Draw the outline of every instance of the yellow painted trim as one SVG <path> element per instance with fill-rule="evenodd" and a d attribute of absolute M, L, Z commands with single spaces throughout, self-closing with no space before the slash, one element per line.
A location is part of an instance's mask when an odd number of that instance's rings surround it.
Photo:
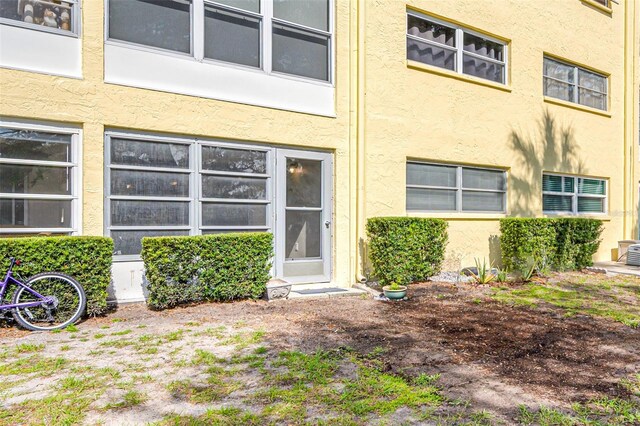
<path fill-rule="evenodd" d="M 409 68 L 427 72 L 441 76 L 453 78 L 458 80 L 475 84 L 500 90 L 511 93 L 513 88 L 510 86 L 497 83 L 467 75 L 432 66 L 411 60 L 407 60 L 407 67 Z"/>
<path fill-rule="evenodd" d="M 604 215 L 592 214 L 593 215 L 585 214 L 543 214 L 542 217 L 547 218 L 580 218 L 597 219 L 606 222 L 610 222 L 612 219 L 612 217 L 608 215 Z"/>
<path fill-rule="evenodd" d="M 411 5 L 407 5 L 407 10 L 422 14 L 449 23 L 453 25 L 458 26 L 489 37 L 499 40 L 507 44 L 511 44 L 511 39 L 495 34 L 466 23 L 452 19 L 448 18 L 444 16 L 429 12 Z"/>
<path fill-rule="evenodd" d="M 585 4 L 591 6 L 604 12 L 610 15 L 613 13 L 613 9 L 610 7 L 605 6 L 593 0 L 580 0 Z M 611 0 L 609 0 L 608 4 L 611 4 Z"/>
<path fill-rule="evenodd" d="M 544 102 L 566 107 L 574 109 L 599 115 L 610 118 L 613 116 L 610 112 L 601 110 L 594 108 L 571 102 L 555 98 L 544 96 Z"/>
<path fill-rule="evenodd" d="M 561 62 L 567 63 L 567 64 L 580 67 L 592 72 L 600 74 L 608 79 L 611 75 L 611 73 L 598 69 L 590 65 L 579 62 L 547 51 L 544 51 L 542 56 L 557 60 Z"/>

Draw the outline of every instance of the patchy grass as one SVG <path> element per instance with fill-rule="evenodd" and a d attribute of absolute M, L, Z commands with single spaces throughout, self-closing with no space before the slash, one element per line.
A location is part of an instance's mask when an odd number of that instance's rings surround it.
<path fill-rule="evenodd" d="M 37 355 L 18 359 L 10 363 L 0 365 L 0 375 L 19 375 L 33 373 L 37 373 L 43 376 L 45 376 L 53 374 L 60 370 L 68 364 L 68 360 L 64 358 L 60 357 L 55 358 L 51 357 L 44 357 Z"/>
<path fill-rule="evenodd" d="M 110 410 L 114 410 L 130 408 L 136 406 L 143 404 L 147 401 L 147 397 L 145 394 L 135 390 L 128 390 L 122 397 L 122 399 L 116 402 L 107 404 L 103 409 Z"/>
<path fill-rule="evenodd" d="M 44 344 L 33 344 L 23 343 L 25 344 L 20 344 L 15 347 L 15 351 L 18 353 L 24 353 L 39 352 L 43 350 L 44 348 Z"/>
<path fill-rule="evenodd" d="M 604 275 L 563 274 L 545 284 L 537 283 L 531 283 L 515 288 L 500 287 L 494 290 L 492 298 L 501 302 L 535 308 L 546 303 L 563 309 L 568 317 L 577 314 L 584 314 L 611 319 L 632 327 L 640 327 L 640 280 L 634 277 L 623 276 L 609 277 Z"/>
<path fill-rule="evenodd" d="M 640 424 L 640 403 L 614 398 L 602 397 L 604 398 L 594 399 L 583 404 L 577 403 L 572 405 L 571 410 L 564 411 L 543 407 L 536 411 L 530 411 L 526 406 L 520 406 L 518 419 L 521 425 L 565 425 L 569 426 L 578 425 L 609 425 L 613 426 L 634 425 Z"/>

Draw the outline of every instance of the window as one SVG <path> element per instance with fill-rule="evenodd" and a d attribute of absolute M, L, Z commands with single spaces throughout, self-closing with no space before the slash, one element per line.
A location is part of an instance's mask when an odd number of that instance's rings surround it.
<path fill-rule="evenodd" d="M 595 2 L 600 4 L 606 7 L 610 7 L 609 0 L 594 0 Z"/>
<path fill-rule="evenodd" d="M 607 77 L 580 67 L 549 58 L 545 56 L 543 69 L 544 79 L 544 95 L 598 109 L 607 111 L 607 95 L 608 79 Z"/>
<path fill-rule="evenodd" d="M 261 69 L 268 73 L 280 73 L 324 81 L 330 81 L 332 30 L 330 0 L 195 0 L 109 0 L 108 38 L 189 55 L 200 61 L 210 60 Z"/>
<path fill-rule="evenodd" d="M 543 174 L 543 211 L 546 213 L 566 213 L 575 214 L 606 213 L 607 184 L 605 180 L 583 177 L 579 177 L 550 174 Z"/>
<path fill-rule="evenodd" d="M 52 1 L 48 0 L 0 0 L 0 23 L 3 23 L 41 30 L 48 31 L 71 34 L 77 34 L 78 30 L 77 26 L 79 11 L 79 0 Z"/>
<path fill-rule="evenodd" d="M 11 126 L 0 127 L 0 234 L 9 234 L 60 233 L 67 234 L 77 232 L 79 225 L 78 212 L 78 195 L 77 190 L 79 177 L 77 159 L 77 144 L 78 134 L 65 131 L 20 128 Z"/>
<path fill-rule="evenodd" d="M 488 212 L 502 213 L 506 211 L 506 173 L 501 170 L 412 162 L 407 162 L 407 193 L 406 208 L 410 211 Z"/>
<path fill-rule="evenodd" d="M 507 51 L 505 43 L 454 25 L 436 20 L 412 11 L 407 13 L 407 59 L 450 70 L 459 73 L 481 78 L 500 83 L 506 84 L 506 57 Z"/>
<path fill-rule="evenodd" d="M 271 181 L 270 150 L 186 139 L 130 136 L 109 133 L 106 144 L 107 170 L 107 228 L 115 243 L 115 254 L 123 260 L 137 258 L 141 250 L 141 238 L 148 236 L 191 235 L 226 232 L 253 231 L 267 231 L 271 229 Z"/>

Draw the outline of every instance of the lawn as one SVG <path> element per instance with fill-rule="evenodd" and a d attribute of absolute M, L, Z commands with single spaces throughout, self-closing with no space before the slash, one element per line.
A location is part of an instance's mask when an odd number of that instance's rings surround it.
<path fill-rule="evenodd" d="M 465 284 L 429 283 L 413 285 L 407 302 L 387 303 L 361 298 L 200 305 L 161 312 L 148 311 L 144 306 L 127 306 L 103 318 L 91 319 L 60 333 L 30 333 L 10 328 L 0 329 L 0 424 L 100 424 L 215 425 L 309 424 L 318 425 L 413 424 L 632 425 L 640 423 L 640 331 L 637 327 L 638 282 L 634 278 L 562 273 L 542 284 L 499 288 Z"/>

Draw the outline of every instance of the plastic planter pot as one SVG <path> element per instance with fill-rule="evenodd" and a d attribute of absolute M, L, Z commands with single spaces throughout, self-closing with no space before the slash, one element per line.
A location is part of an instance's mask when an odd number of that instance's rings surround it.
<path fill-rule="evenodd" d="M 384 296 L 391 300 L 398 300 L 403 299 L 406 295 L 407 291 L 407 287 L 405 286 L 399 286 L 399 288 L 394 289 L 390 289 L 390 286 L 384 286 L 383 289 Z"/>

